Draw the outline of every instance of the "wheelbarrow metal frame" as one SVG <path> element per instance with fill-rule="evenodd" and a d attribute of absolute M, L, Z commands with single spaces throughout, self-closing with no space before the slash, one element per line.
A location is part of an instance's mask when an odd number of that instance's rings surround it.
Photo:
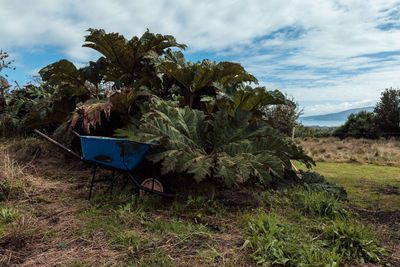
<path fill-rule="evenodd" d="M 119 168 L 102 163 L 98 161 L 86 159 L 82 154 L 82 156 L 65 146 L 58 142 L 36 129 L 34 131 L 40 136 L 51 143 L 57 146 L 61 149 L 79 159 L 84 162 L 89 164 L 93 166 L 93 173 L 91 181 L 88 199 L 91 199 L 93 184 L 97 182 L 111 181 L 111 191 L 115 177 L 115 170 L 123 174 L 127 174 L 130 179 L 135 185 L 137 187 L 142 190 L 147 192 L 156 194 L 165 197 L 175 197 L 177 194 L 171 194 L 158 191 L 140 185 L 131 172 L 137 167 L 130 169 L 125 165 L 126 168 Z M 107 179 L 95 180 L 96 171 L 97 167 L 99 167 L 110 170 L 112 171 L 112 175 L 111 179 Z M 81 136 L 76 131 L 72 131 L 73 134 L 80 138 L 82 143 L 82 138 L 88 138 L 88 136 Z M 131 141 L 139 144 L 143 144 L 148 145 L 151 147 L 156 144 L 148 144 L 139 142 Z M 104 138 L 107 139 L 114 139 L 112 138 Z"/>

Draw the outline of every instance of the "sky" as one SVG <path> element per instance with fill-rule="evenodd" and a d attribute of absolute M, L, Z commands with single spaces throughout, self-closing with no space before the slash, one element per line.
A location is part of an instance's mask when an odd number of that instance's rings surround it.
<path fill-rule="evenodd" d="M 20 85 L 29 82 L 38 71 L 46 65 L 64 58 L 81 67 L 100 56 L 96 51 L 82 47 L 87 28 L 100 28 L 110 32 L 119 32 L 129 39 L 133 36 L 141 36 L 148 28 L 151 32 L 174 35 L 178 42 L 188 46 L 184 53 L 188 60 L 195 61 L 205 59 L 238 62 L 259 79 L 260 84 L 269 89 L 279 89 L 299 103 L 305 115 L 319 115 L 359 107 L 374 106 L 385 88 L 400 88 L 400 1 L 386 0 L 247 0 L 137 0 L 133 1 L 113 0 L 0 0 L 0 49 L 9 53 L 16 71 L 7 71 L 9 81 L 16 80 Z"/>

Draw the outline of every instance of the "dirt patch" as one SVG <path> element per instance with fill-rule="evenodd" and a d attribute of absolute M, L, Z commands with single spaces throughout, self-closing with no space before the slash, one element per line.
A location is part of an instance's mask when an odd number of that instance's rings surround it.
<path fill-rule="evenodd" d="M 32 255 L 33 253 L 32 249 L 32 245 L 35 241 L 32 236 L 27 236 L 19 232 L 11 232 L 11 233 L 1 238 L 0 239 L 0 256 L 0 260 L 1 266 L 13 266 L 24 263 L 26 259 Z"/>
<path fill-rule="evenodd" d="M 352 209 L 359 214 L 360 218 L 363 222 L 372 223 L 372 228 L 379 232 L 380 237 L 382 244 L 387 250 L 391 252 L 391 256 L 385 259 L 386 262 L 391 264 L 391 266 L 400 266 L 400 211 L 368 211 L 366 210 Z M 377 265 L 372 263 L 366 264 L 357 264 L 356 266 L 375 266 Z"/>
<path fill-rule="evenodd" d="M 399 225 L 400 223 L 400 212 L 398 211 L 371 211 L 355 209 L 355 210 L 360 216 L 362 220 L 365 220 L 371 222 L 375 224 L 381 224 L 395 227 Z"/>
<path fill-rule="evenodd" d="M 108 238 L 102 233 L 98 233 L 91 235 L 81 234 L 82 224 L 78 217 L 79 211 L 87 207 L 88 182 L 90 175 L 90 166 L 74 159 L 64 158 L 58 156 L 46 157 L 42 155 L 28 161 L 21 161 L 16 165 L 21 171 L 21 175 L 28 179 L 30 186 L 20 198 L 10 201 L 9 204 L 18 208 L 19 213 L 24 224 L 19 227 L 14 227 L 4 236 L 0 235 L 0 266 L 56 266 L 72 264 L 78 265 L 82 264 L 94 266 L 113 266 L 121 257 L 121 252 L 111 249 Z"/>
<path fill-rule="evenodd" d="M 242 209 L 257 208 L 264 205 L 263 204 L 263 203 L 260 197 L 259 197 L 257 193 L 249 191 L 230 191 L 226 190 L 224 191 L 218 192 L 218 194 L 216 194 L 216 198 L 221 200 L 226 207 L 231 211 L 237 211 Z"/>
<path fill-rule="evenodd" d="M 386 186 L 383 188 L 379 188 L 376 192 L 387 195 L 393 195 L 400 196 L 400 192 L 398 187 Z"/>

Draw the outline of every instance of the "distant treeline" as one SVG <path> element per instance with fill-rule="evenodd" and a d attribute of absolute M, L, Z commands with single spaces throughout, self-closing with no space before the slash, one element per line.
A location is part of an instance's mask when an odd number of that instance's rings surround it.
<path fill-rule="evenodd" d="M 297 126 L 295 132 L 295 137 L 325 137 L 334 136 L 342 139 L 347 138 L 365 138 L 369 139 L 388 138 L 394 137 L 396 138 L 400 138 L 400 89 L 389 88 L 382 92 L 380 100 L 376 105 L 373 112 L 370 112 L 363 110 L 357 113 L 350 114 L 346 122 L 341 127 L 308 127 L 301 125 Z"/>

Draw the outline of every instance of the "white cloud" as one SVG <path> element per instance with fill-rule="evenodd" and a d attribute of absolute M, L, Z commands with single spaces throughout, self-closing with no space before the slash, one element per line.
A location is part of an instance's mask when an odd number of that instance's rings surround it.
<path fill-rule="evenodd" d="M 278 88 L 293 95 L 298 101 L 318 101 L 334 99 L 350 103 L 377 100 L 381 90 L 387 87 L 400 85 L 400 57 L 392 56 L 386 61 L 364 55 L 385 52 L 400 51 L 399 24 L 400 0 L 304 0 L 300 1 L 262 0 L 205 0 L 201 1 L 179 0 L 162 0 L 124 1 L 90 0 L 74 1 L 62 0 L 30 1 L 0 0 L 0 48 L 12 51 L 20 49 L 33 49 L 37 46 L 56 46 L 74 62 L 83 62 L 95 59 L 98 55 L 89 49 L 81 48 L 87 28 L 102 28 L 110 32 L 120 32 L 129 38 L 134 35 L 140 35 L 148 28 L 153 32 L 174 35 L 179 42 L 186 43 L 189 47 L 187 53 L 204 52 L 215 53 L 219 56 L 229 56 L 232 60 L 240 62 L 270 88 Z"/>
<path fill-rule="evenodd" d="M 345 102 L 337 104 L 321 104 L 311 105 L 304 108 L 304 115 L 302 116 L 308 116 L 325 114 L 334 113 L 346 110 L 357 108 L 362 108 L 366 107 L 375 106 L 375 101 L 371 100 L 363 100 L 361 101 Z"/>

